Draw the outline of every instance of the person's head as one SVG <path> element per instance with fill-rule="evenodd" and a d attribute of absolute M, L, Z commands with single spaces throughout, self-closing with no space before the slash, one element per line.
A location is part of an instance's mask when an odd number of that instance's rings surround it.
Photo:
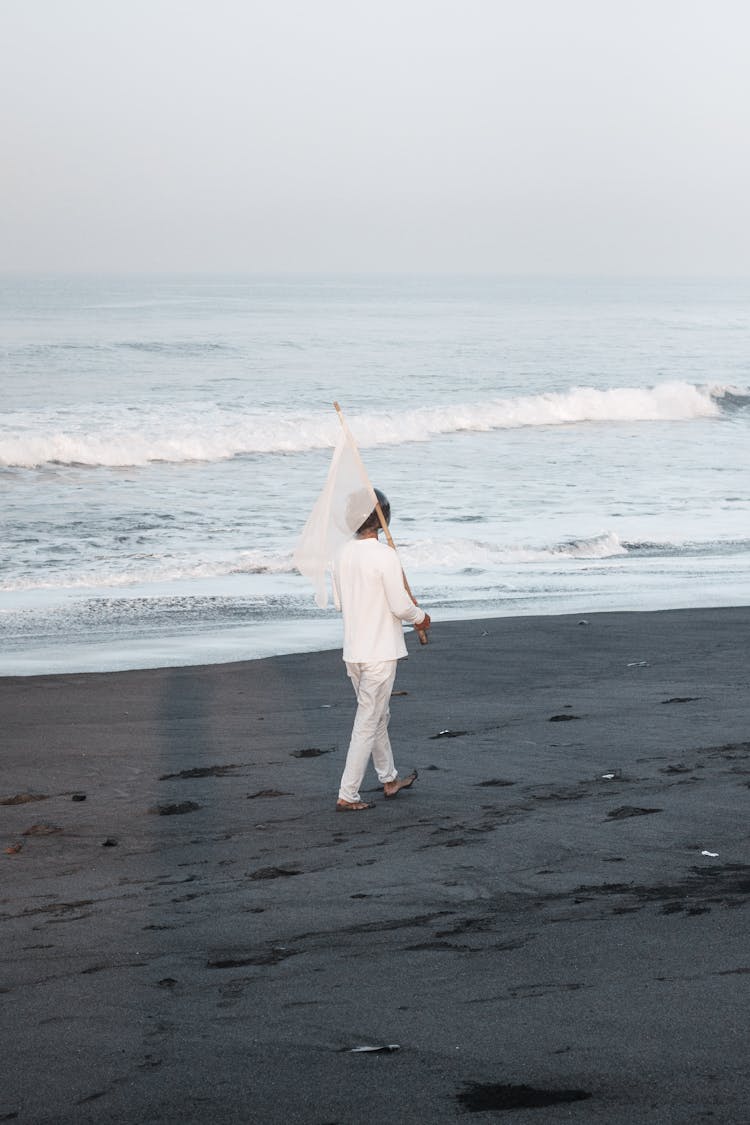
<path fill-rule="evenodd" d="M 380 524 L 377 509 L 372 508 L 364 520 L 356 526 L 356 534 L 360 535 L 379 530 Z M 391 510 L 389 500 L 382 491 L 375 487 L 374 491 L 387 525 L 390 521 Z M 357 509 L 353 508 L 352 511 L 359 510 L 355 520 L 360 520 L 362 511 L 367 511 L 371 503 L 371 496 L 367 493 L 367 503 Z M 364 498 L 360 495 L 357 499 L 360 506 Z"/>

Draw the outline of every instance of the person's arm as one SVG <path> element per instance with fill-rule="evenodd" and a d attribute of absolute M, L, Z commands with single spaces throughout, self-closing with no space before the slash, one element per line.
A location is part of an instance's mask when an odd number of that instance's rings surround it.
<path fill-rule="evenodd" d="M 388 555 L 384 556 L 383 579 L 385 594 L 392 613 L 403 621 L 425 629 L 429 627 L 430 621 L 429 615 L 412 601 L 405 589 L 401 567 L 396 553 L 388 547 Z"/>

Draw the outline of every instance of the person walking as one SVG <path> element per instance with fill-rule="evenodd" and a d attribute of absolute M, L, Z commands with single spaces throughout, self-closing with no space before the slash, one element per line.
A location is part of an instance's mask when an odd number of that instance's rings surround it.
<path fill-rule="evenodd" d="M 379 541 L 380 522 L 376 508 L 356 530 L 356 534 L 343 547 L 335 560 L 333 572 L 334 602 L 343 614 L 344 632 L 343 658 L 356 695 L 357 709 L 336 805 L 337 811 L 362 811 L 373 806 L 361 799 L 360 788 L 371 757 L 386 798 L 396 797 L 400 790 L 411 786 L 417 778 L 417 770 L 402 778 L 398 775 L 388 734 L 390 699 L 399 659 L 408 655 L 401 622 L 412 624 L 420 630 L 427 630 L 431 623 L 430 616 L 417 606 L 406 591 L 398 556 L 392 548 Z M 390 505 L 384 493 L 374 489 L 386 523 L 390 523 Z"/>

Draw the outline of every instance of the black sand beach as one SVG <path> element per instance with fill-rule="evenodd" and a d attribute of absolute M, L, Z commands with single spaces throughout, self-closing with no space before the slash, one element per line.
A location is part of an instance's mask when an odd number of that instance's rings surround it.
<path fill-rule="evenodd" d="M 391 730 L 398 765 L 420 770 L 415 787 L 365 813 L 336 813 L 333 809 L 354 707 L 339 651 L 222 666 L 0 680 L 2 759 L 0 822 L 3 956 L 0 1122 L 69 1123 L 235 1122 L 343 1125 L 497 1120 L 507 1122 L 747 1122 L 749 1005 L 750 608 L 436 623 L 427 650 L 412 637 L 396 683 Z"/>

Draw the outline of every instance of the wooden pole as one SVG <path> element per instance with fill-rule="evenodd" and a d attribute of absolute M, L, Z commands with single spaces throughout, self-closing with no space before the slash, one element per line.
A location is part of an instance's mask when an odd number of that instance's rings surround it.
<path fill-rule="evenodd" d="M 396 547 L 392 537 L 381 507 L 356 444 L 349 430 L 339 404 L 336 400 L 333 404 L 336 410 L 343 429 L 351 441 L 351 445 L 361 470 L 363 480 L 370 492 L 372 501 L 382 529 L 389 546 L 395 551 Z M 404 588 L 414 604 L 419 605 L 412 592 L 402 566 L 401 570 Z M 416 624 L 415 628 L 421 645 L 428 645 L 427 631 L 422 629 Z"/>

